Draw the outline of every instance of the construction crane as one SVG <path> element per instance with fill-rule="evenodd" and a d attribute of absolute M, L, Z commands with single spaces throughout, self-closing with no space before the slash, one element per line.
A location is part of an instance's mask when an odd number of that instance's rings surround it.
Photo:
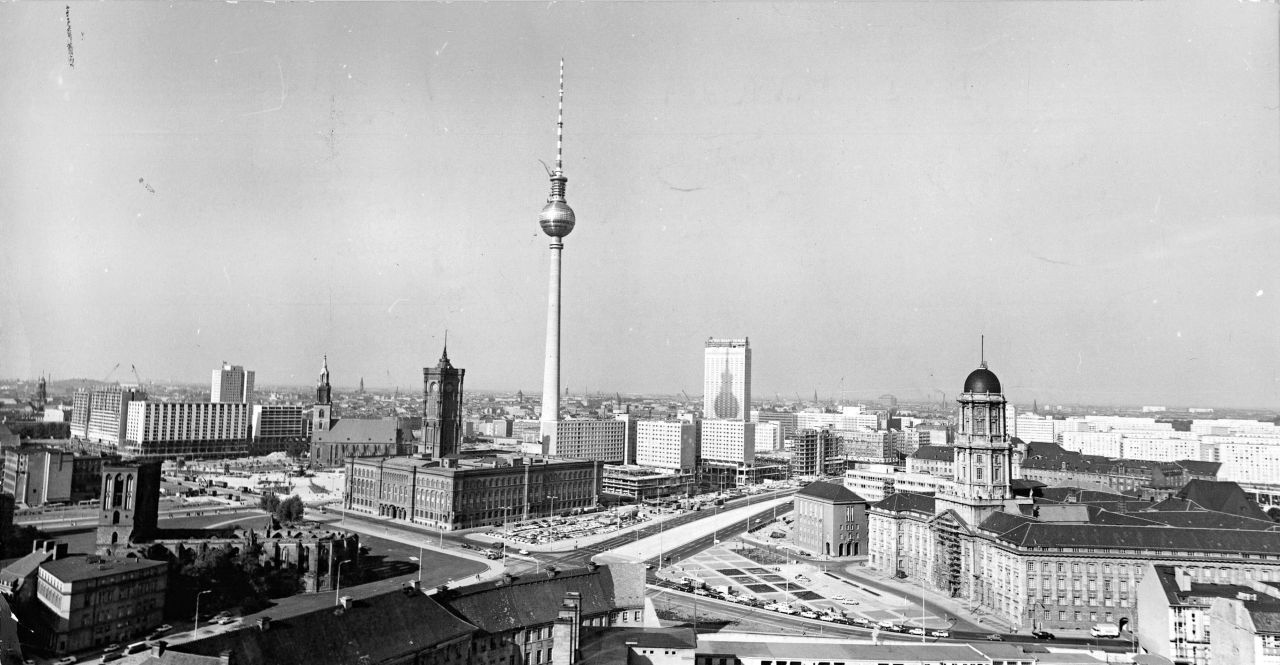
<path fill-rule="evenodd" d="M 110 371 L 103 380 L 103 384 L 104 383 L 108 382 L 120 365 L 118 362 Z"/>
<path fill-rule="evenodd" d="M 686 402 L 692 402 L 692 400 L 688 394 L 684 389 L 682 389 L 682 393 L 685 398 Z"/>
<path fill-rule="evenodd" d="M 131 364 L 131 370 L 138 384 L 139 388 L 143 387 L 143 382 L 137 370 L 135 365 Z"/>

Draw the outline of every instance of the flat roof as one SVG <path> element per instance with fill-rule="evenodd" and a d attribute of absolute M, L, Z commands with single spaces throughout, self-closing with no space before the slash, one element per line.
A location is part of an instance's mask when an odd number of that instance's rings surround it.
<path fill-rule="evenodd" d="M 74 555 L 69 557 L 43 563 L 41 567 L 59 580 L 69 582 L 116 576 L 133 572 L 146 571 L 167 567 L 167 562 L 128 557 L 109 557 Z"/>

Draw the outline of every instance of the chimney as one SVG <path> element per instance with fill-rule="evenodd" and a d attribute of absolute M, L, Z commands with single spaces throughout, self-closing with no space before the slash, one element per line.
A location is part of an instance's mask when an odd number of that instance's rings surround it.
<path fill-rule="evenodd" d="M 353 604 L 353 599 L 349 596 L 343 596 L 339 599 L 340 601 L 340 605 L 343 610 L 350 610 Z"/>
<path fill-rule="evenodd" d="M 576 662 L 579 644 L 579 634 L 581 623 L 581 603 L 580 594 L 576 592 L 566 592 L 553 627 L 552 635 L 553 639 L 551 665 L 571 665 Z"/>
<path fill-rule="evenodd" d="M 64 559 L 68 554 L 68 543 L 64 542 L 57 542 L 54 549 L 54 559 Z"/>
<path fill-rule="evenodd" d="M 265 616 L 258 619 L 257 625 L 260 631 L 264 632 L 270 629 L 271 619 L 269 616 Z"/>
<path fill-rule="evenodd" d="M 158 659 L 164 655 L 168 643 L 162 639 L 151 644 L 151 656 Z"/>

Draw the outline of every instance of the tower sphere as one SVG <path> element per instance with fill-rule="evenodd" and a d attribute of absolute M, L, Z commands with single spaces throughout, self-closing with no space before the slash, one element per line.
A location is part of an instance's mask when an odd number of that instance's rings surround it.
<path fill-rule="evenodd" d="M 549 236 L 557 238 L 567 236 L 574 228 L 576 219 L 573 210 L 563 199 L 554 198 L 546 203 L 539 216 L 539 222 L 542 230 Z"/>

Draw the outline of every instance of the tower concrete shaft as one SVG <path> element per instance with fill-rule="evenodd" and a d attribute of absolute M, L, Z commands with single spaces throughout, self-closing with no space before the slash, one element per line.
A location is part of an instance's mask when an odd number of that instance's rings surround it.
<path fill-rule="evenodd" d="M 550 245 L 551 253 L 548 299 L 546 343 L 544 362 L 544 378 L 542 392 L 542 409 L 541 418 L 543 435 L 552 434 L 545 423 L 557 423 L 560 419 L 560 332 L 561 310 L 561 262 L 563 243 L 560 238 L 555 237 Z"/>

